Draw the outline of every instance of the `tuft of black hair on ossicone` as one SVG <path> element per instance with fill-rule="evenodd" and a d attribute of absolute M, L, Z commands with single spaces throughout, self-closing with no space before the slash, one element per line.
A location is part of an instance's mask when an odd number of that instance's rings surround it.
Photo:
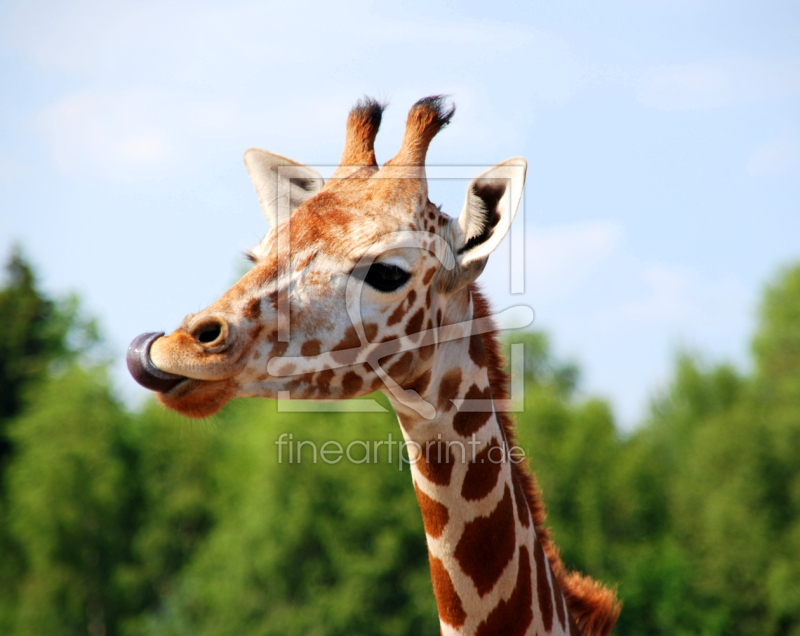
<path fill-rule="evenodd" d="M 358 100 L 351 110 L 351 114 L 357 115 L 364 120 L 373 130 L 377 130 L 380 126 L 383 112 L 388 104 L 380 102 L 370 96 L 365 96 Z"/>
<path fill-rule="evenodd" d="M 433 111 L 436 117 L 435 122 L 439 130 L 450 123 L 456 109 L 455 105 L 450 99 L 450 95 L 433 95 L 421 99 L 415 103 L 412 109 L 423 108 Z"/>

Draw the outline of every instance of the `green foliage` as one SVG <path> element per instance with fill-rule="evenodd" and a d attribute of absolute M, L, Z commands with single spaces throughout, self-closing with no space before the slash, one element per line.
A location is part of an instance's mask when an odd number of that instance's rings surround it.
<path fill-rule="evenodd" d="M 35 389 L 45 383 L 56 364 L 65 365 L 92 346 L 97 340 L 93 323 L 80 319 L 76 298 L 57 301 L 48 298 L 38 288 L 35 275 L 19 250 L 15 248 L 6 267 L 6 279 L 0 291 L 0 322 L 3 326 L 0 338 L 0 633 L 10 633 L 10 628 L 21 609 L 16 604 L 21 592 L 20 582 L 26 569 L 23 551 L 11 530 L 12 503 L 8 498 L 6 469 L 14 454 L 14 442 L 10 430 L 14 418 L 23 411 L 27 398 L 32 396 Z M 37 399 L 34 408 L 42 403 Z"/>
<path fill-rule="evenodd" d="M 541 386 L 546 386 L 568 396 L 577 388 L 579 381 L 579 370 L 577 365 L 573 362 L 556 359 L 552 353 L 550 340 L 546 333 L 538 332 L 523 332 L 514 334 L 507 339 L 504 346 L 506 358 L 512 363 L 514 345 L 522 345 L 523 357 L 523 368 L 526 381 Z"/>
<path fill-rule="evenodd" d="M 46 376 L 53 362 L 72 360 L 76 354 L 89 348 L 97 339 L 97 332 L 92 322 L 79 319 L 78 303 L 74 297 L 59 302 L 46 297 L 38 288 L 35 275 L 19 249 L 15 247 L 6 267 L 7 279 L 0 293 L 0 322 L 3 326 L 0 336 L 0 452 L 0 472 L 13 449 L 6 431 L 7 421 L 21 411 L 26 393 Z"/>
<path fill-rule="evenodd" d="M 0 633 L 12 636 L 32 634 L 97 634 L 133 636 L 316 634 L 433 634 L 438 632 L 424 534 L 408 471 L 398 469 L 396 443 L 391 462 L 384 444 L 375 456 L 374 442 L 401 437 L 393 414 L 282 412 L 272 400 L 236 400 L 210 422 L 188 422 L 151 402 L 129 414 L 115 401 L 103 370 L 79 365 L 77 333 L 85 333 L 74 309 L 41 295 L 29 266 L 16 254 L 8 284 L 0 292 L 0 314 L 11 327 L 0 343 L 2 380 L 10 392 L 0 424 L 12 454 L 0 481 Z M 766 291 L 753 347 L 756 370 L 746 376 L 728 365 L 711 365 L 688 353 L 678 356 L 671 386 L 653 402 L 648 420 L 627 437 L 619 434 L 609 404 L 577 393 L 578 367 L 555 358 L 544 334 L 523 334 L 510 341 L 525 343 L 525 412 L 518 414 L 519 440 L 537 474 L 549 512 L 549 522 L 566 564 L 616 586 L 624 604 L 616 634 L 800 635 L 800 306 L 800 267 L 784 271 Z M 337 442 L 357 459 L 364 457 L 363 440 L 370 448 L 369 461 L 327 463 L 305 446 L 300 463 L 279 441 Z"/>
<path fill-rule="evenodd" d="M 130 534 L 127 521 L 131 504 L 124 450 L 119 434 L 126 417 L 111 397 L 103 379 L 97 375 L 74 369 L 40 387 L 40 397 L 13 426 L 10 434 L 19 452 L 8 472 L 8 519 L 12 536 L 24 566 L 17 593 L 16 634 L 39 634 L 112 633 L 128 602 L 116 579 L 129 557 Z"/>
<path fill-rule="evenodd" d="M 787 387 L 796 396 L 797 386 L 800 375 L 800 291 L 800 266 L 784 270 L 776 282 L 767 288 L 760 313 L 761 327 L 753 342 L 753 349 L 757 365 L 759 379 Z"/>
<path fill-rule="evenodd" d="M 134 451 L 130 457 L 132 479 L 129 488 L 134 492 L 135 514 L 132 520 L 135 530 L 131 540 L 131 562 L 120 574 L 120 581 L 125 584 L 126 593 L 137 609 L 125 623 L 125 632 L 136 633 L 146 619 L 147 611 L 159 611 L 165 600 L 174 593 L 178 577 L 196 550 L 204 543 L 213 527 L 211 495 L 214 491 L 213 467 L 222 453 L 224 437 L 208 425 L 185 420 L 150 401 L 131 422 L 131 426 L 124 431 L 126 443 Z"/>
<path fill-rule="evenodd" d="M 182 575 L 179 586 L 161 614 L 142 627 L 142 633 L 164 635 L 237 633 L 260 634 L 437 634 L 436 612 L 429 580 L 424 532 L 407 469 L 398 471 L 396 443 L 391 464 L 384 445 L 376 455 L 374 442 L 400 438 L 393 416 L 334 413 L 278 413 L 274 402 L 252 400 L 233 405 L 225 412 L 225 440 L 219 460 L 211 468 L 215 484 L 212 507 L 215 529 Z M 351 456 L 366 463 L 343 461 L 328 464 L 307 445 L 298 454 L 294 445 L 290 462 L 288 446 L 276 444 L 284 433 L 284 440 L 314 442 L 319 449 L 325 442 L 338 442 L 346 450 L 352 441 Z M 363 441 L 371 450 L 366 456 Z"/>

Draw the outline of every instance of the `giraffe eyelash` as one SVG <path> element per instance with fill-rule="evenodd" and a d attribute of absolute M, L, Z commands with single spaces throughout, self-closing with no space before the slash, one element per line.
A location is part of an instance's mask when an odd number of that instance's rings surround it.
<path fill-rule="evenodd" d="M 257 264 L 258 263 L 258 259 L 256 255 L 250 250 L 245 250 L 243 253 L 244 257 L 248 260 L 253 264 Z"/>

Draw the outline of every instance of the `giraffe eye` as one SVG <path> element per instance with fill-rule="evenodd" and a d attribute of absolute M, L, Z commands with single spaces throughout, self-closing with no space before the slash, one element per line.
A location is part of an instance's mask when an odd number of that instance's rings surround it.
<path fill-rule="evenodd" d="M 364 279 L 366 283 L 378 290 L 384 292 L 388 292 L 395 291 L 407 282 L 412 275 L 396 265 L 384 263 L 376 263 L 371 265 Z"/>

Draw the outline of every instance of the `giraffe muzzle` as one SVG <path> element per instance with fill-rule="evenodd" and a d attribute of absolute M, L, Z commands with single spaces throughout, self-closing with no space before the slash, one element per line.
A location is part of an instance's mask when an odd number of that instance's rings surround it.
<path fill-rule="evenodd" d="M 169 391 L 187 378 L 183 376 L 166 372 L 159 369 L 154 365 L 150 357 L 150 350 L 154 341 L 163 336 L 165 332 L 149 332 L 141 334 L 134 339 L 129 346 L 126 359 L 128 369 L 135 381 L 145 388 L 162 393 Z"/>

